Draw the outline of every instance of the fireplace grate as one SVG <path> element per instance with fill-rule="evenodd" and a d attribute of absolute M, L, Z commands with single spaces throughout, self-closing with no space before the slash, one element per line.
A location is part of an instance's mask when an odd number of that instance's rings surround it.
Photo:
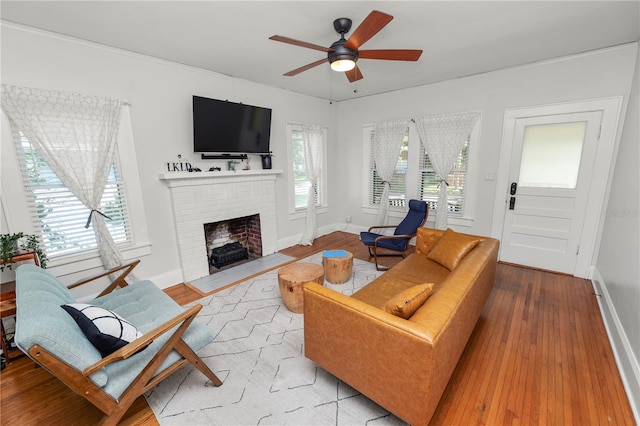
<path fill-rule="evenodd" d="M 237 242 L 232 242 L 216 248 L 212 249 L 210 262 L 212 266 L 219 268 L 243 260 L 248 259 L 248 250 L 239 243 Z"/>

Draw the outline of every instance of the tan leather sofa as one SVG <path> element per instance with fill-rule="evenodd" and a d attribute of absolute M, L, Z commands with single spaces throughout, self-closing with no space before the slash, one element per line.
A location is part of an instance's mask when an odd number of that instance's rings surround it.
<path fill-rule="evenodd" d="M 415 252 L 365 287 L 349 297 L 315 283 L 306 283 L 304 290 L 304 330 L 305 356 L 411 425 L 424 425 L 428 424 L 481 313 L 494 283 L 499 241 L 486 237 L 474 237 L 479 241 L 451 270 L 428 258 L 446 231 L 424 228 L 419 228 Z M 410 318 L 404 319 L 387 312 L 380 307 L 402 290 L 424 283 L 435 283 L 432 294 Z M 455 259 L 460 253 L 438 249 L 439 254 Z M 473 237 L 466 234 L 456 234 L 460 236 Z"/>

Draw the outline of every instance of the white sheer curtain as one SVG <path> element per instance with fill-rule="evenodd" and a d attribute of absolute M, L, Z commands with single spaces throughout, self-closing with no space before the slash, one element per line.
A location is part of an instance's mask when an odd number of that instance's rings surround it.
<path fill-rule="evenodd" d="M 6 113 L 14 130 L 19 129 L 30 141 L 65 186 L 90 210 L 87 225 L 93 227 L 100 256 L 106 269 L 110 269 L 123 263 L 122 257 L 105 223 L 105 217 L 100 211 L 100 203 L 116 151 L 116 137 L 118 130 L 122 101 L 114 99 L 39 89 L 2 85 L 2 107 Z"/>
<path fill-rule="evenodd" d="M 470 134 L 480 115 L 480 112 L 463 112 L 419 118 L 415 120 L 417 130 L 421 141 L 427 153 L 437 175 L 440 180 L 440 186 L 436 212 L 435 229 L 446 229 L 448 224 L 448 202 L 447 179 L 454 166 L 455 160 L 467 138 Z"/>
<path fill-rule="evenodd" d="M 305 227 L 301 239 L 300 244 L 307 245 L 311 245 L 317 235 L 317 219 L 316 212 L 317 190 L 318 180 L 323 173 L 322 166 L 324 132 L 321 126 L 315 125 L 306 125 L 302 124 L 302 129 L 306 171 L 307 177 L 311 185 L 308 191 L 308 196 L 305 221 Z"/>
<path fill-rule="evenodd" d="M 373 152 L 376 170 L 383 183 L 383 191 L 381 197 L 376 223 L 378 225 L 386 225 L 388 216 L 390 182 L 395 170 L 404 138 L 409 122 L 408 120 L 398 120 L 386 122 L 376 123 L 374 127 L 374 131 Z"/>

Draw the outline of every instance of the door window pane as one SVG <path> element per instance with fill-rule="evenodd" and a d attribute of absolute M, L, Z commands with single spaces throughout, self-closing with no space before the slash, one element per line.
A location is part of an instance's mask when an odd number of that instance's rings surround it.
<path fill-rule="evenodd" d="M 573 122 L 571 123 L 551 124 L 527 126 L 525 130 L 522 151 L 521 164 L 518 184 L 523 187 L 538 187 L 575 189 L 576 187 L 587 122 Z"/>

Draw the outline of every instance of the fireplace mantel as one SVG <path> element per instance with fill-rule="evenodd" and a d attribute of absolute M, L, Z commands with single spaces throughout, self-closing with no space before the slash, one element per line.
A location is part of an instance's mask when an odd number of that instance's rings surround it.
<path fill-rule="evenodd" d="M 266 170 L 251 170 L 200 172 L 163 172 L 158 175 L 159 179 L 165 181 L 169 187 L 189 185 L 197 185 L 213 183 L 228 179 L 251 180 L 275 179 L 277 174 L 282 174 L 282 170 L 278 169 L 270 169 Z"/>
<path fill-rule="evenodd" d="M 159 174 L 159 179 L 165 183 L 169 189 L 179 253 L 184 280 L 188 281 L 200 278 L 209 274 L 208 258 L 204 234 L 204 224 L 257 214 L 260 216 L 262 248 L 262 256 L 277 252 L 277 231 L 275 185 L 277 175 L 283 171 L 270 169 L 206 172 L 165 172 Z"/>

